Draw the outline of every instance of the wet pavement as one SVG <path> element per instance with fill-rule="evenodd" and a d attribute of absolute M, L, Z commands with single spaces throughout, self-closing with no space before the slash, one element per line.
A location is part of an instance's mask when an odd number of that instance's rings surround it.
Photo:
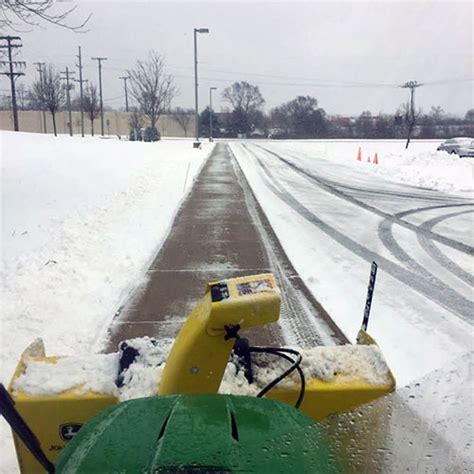
<path fill-rule="evenodd" d="M 345 339 L 311 295 L 291 265 L 241 173 L 226 144 L 219 142 L 198 176 L 190 193 L 179 210 L 170 233 L 147 273 L 147 282 L 137 289 L 127 304 L 119 310 L 109 329 L 110 342 L 107 350 L 114 351 L 121 340 L 148 335 L 156 338 L 175 337 L 182 323 L 204 292 L 208 281 L 261 273 L 274 272 L 281 288 L 283 301 L 281 322 L 245 332 L 254 344 L 275 344 L 294 343 L 317 344 L 322 342 L 339 343 Z M 313 324 L 318 318 L 324 326 L 330 325 L 323 332 L 330 335 L 321 338 Z"/>

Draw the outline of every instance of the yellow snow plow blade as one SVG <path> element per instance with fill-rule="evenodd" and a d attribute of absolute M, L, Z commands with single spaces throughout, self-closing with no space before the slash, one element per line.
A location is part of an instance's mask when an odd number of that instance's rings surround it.
<path fill-rule="evenodd" d="M 387 365 L 387 372 L 384 382 L 377 384 L 369 383 L 363 380 L 342 375 L 336 375 L 330 382 L 315 378 L 307 380 L 305 395 L 300 409 L 313 419 L 319 421 L 334 413 L 345 412 L 383 396 L 395 390 L 396 382 L 394 377 Z M 292 387 L 276 387 L 267 394 L 267 398 L 283 401 L 292 405 L 298 397 L 300 388 L 297 383 Z M 361 329 L 358 334 L 357 341 L 359 345 L 377 345 L 373 338 L 366 332 Z M 344 345 L 333 348 L 342 350 Z"/>
<path fill-rule="evenodd" d="M 24 351 L 18 364 L 9 386 L 9 391 L 13 396 L 17 410 L 36 435 L 49 460 L 54 462 L 70 439 L 76 434 L 80 427 L 92 417 L 118 402 L 115 397 L 104 394 L 89 392 L 80 394 L 72 390 L 53 395 L 31 395 L 20 392 L 14 392 L 13 387 L 15 380 L 24 373 L 27 361 L 39 361 L 54 365 L 60 357 L 46 357 L 44 347 L 41 340 L 37 340 Z M 16 434 L 13 435 L 14 441 L 19 466 L 22 473 L 33 473 L 44 472 L 44 469 L 22 442 Z"/>

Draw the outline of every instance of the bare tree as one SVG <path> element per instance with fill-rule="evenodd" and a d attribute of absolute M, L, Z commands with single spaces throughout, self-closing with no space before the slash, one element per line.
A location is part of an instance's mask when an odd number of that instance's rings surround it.
<path fill-rule="evenodd" d="M 90 84 L 85 88 L 83 96 L 83 108 L 87 115 L 91 123 L 91 135 L 94 136 L 94 120 L 98 117 L 100 113 L 100 109 L 98 95 L 96 86 Z"/>
<path fill-rule="evenodd" d="M 259 90 L 258 86 L 254 86 L 244 81 L 234 83 L 223 91 L 222 96 L 224 100 L 230 103 L 233 108 L 232 114 L 231 127 L 234 133 L 247 133 L 251 131 L 254 126 L 255 119 L 257 119 L 261 108 L 265 102 Z"/>
<path fill-rule="evenodd" d="M 52 116 L 54 134 L 57 135 L 57 131 L 55 115 L 63 106 L 65 101 L 65 91 L 61 82 L 60 75 L 51 64 L 44 68 L 43 77 L 43 81 L 38 80 L 33 83 L 32 94 L 37 102 L 49 110 Z"/>
<path fill-rule="evenodd" d="M 171 113 L 172 117 L 182 128 L 186 138 L 187 136 L 187 131 L 190 123 L 191 123 L 193 116 L 194 111 L 189 109 L 183 109 L 178 107 Z"/>
<path fill-rule="evenodd" d="M 77 31 L 84 31 L 84 28 L 91 16 L 91 14 L 84 20 L 77 24 L 68 24 L 67 17 L 75 11 L 77 6 L 69 7 L 65 9 L 57 6 L 58 3 L 64 3 L 64 1 L 44 0 L 2 0 L 0 3 L 0 29 L 9 28 L 15 30 L 25 25 L 36 26 L 43 22 L 51 23 L 61 27 Z"/>
<path fill-rule="evenodd" d="M 24 84 L 19 84 L 16 89 L 17 101 L 17 105 L 19 110 L 28 110 L 30 105 L 29 95 L 29 91 L 27 89 Z"/>
<path fill-rule="evenodd" d="M 126 72 L 130 78 L 130 86 L 131 94 L 139 106 L 141 113 L 147 117 L 149 124 L 151 130 L 155 129 L 159 118 L 171 100 L 177 93 L 177 89 L 174 83 L 172 76 L 165 73 L 165 62 L 163 57 L 155 51 L 151 50 L 146 61 L 138 60 L 134 68 Z"/>

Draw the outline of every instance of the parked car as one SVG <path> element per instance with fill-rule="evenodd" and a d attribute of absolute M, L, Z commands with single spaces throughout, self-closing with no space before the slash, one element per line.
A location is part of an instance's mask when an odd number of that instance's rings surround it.
<path fill-rule="evenodd" d="M 474 140 L 472 140 L 466 144 L 464 144 L 458 149 L 457 154 L 461 157 L 474 157 Z"/>
<path fill-rule="evenodd" d="M 437 149 L 439 151 L 445 151 L 451 154 L 457 154 L 461 157 L 462 156 L 473 156 L 473 149 L 474 139 L 467 137 L 455 137 L 447 140 L 440 145 Z"/>

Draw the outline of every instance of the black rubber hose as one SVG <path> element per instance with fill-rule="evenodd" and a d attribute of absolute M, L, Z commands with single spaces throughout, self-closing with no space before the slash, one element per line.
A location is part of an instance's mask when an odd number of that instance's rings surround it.
<path fill-rule="evenodd" d="M 265 353 L 276 355 L 292 363 L 292 364 L 289 368 L 260 391 L 257 395 L 257 397 L 261 397 L 283 380 L 295 370 L 297 370 L 301 380 L 300 392 L 297 400 L 295 404 L 295 408 L 299 408 L 303 400 L 305 391 L 305 377 L 300 365 L 302 358 L 301 354 L 295 350 L 286 348 L 260 347 L 250 347 L 250 352 Z M 286 353 L 296 356 L 296 360 L 289 357 Z"/>

